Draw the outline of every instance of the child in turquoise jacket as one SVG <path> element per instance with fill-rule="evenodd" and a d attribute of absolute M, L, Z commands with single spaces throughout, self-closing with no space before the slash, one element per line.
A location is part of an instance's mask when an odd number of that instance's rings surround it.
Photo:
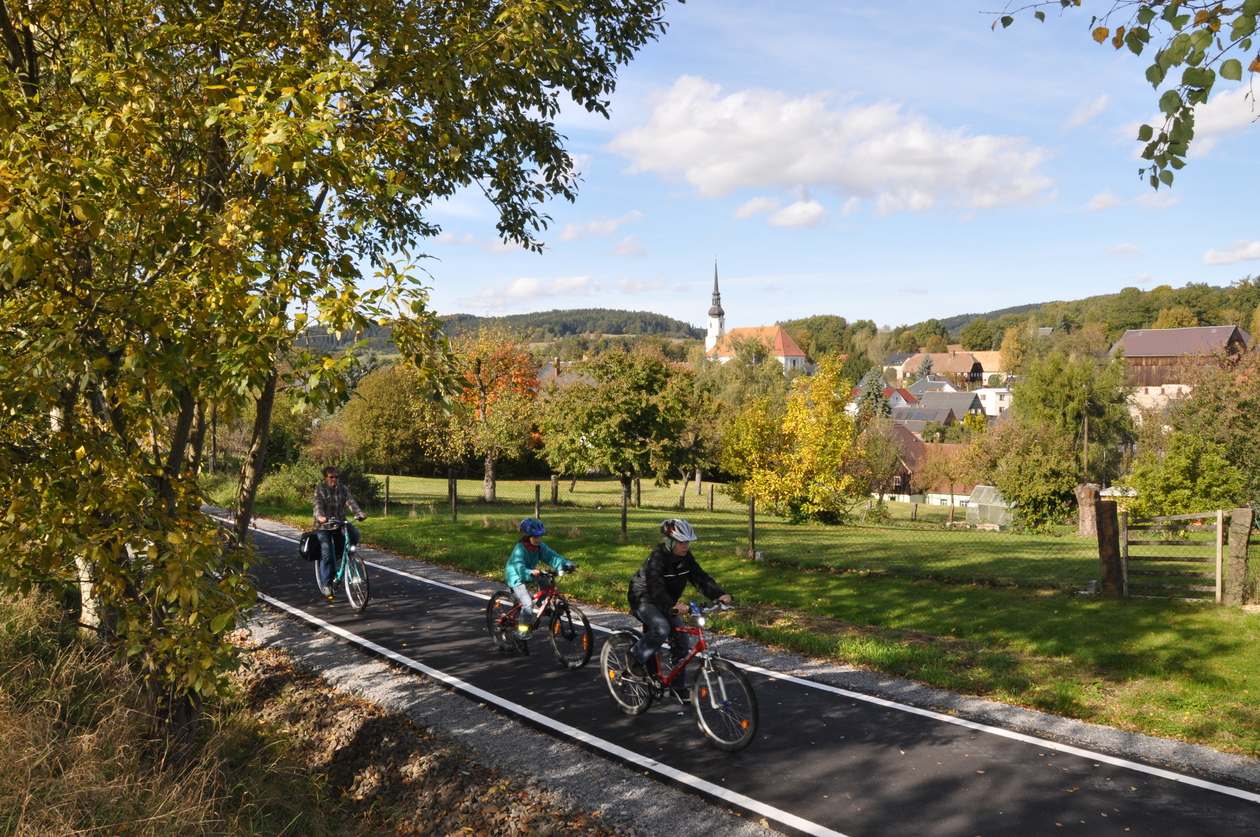
<path fill-rule="evenodd" d="M 577 563 L 569 561 L 541 542 L 546 532 L 545 525 L 537 518 L 525 518 L 519 527 L 523 535 L 514 547 L 505 567 L 506 583 L 522 607 L 518 620 L 518 638 L 528 639 L 534 616 L 533 599 L 526 583 L 541 572 L 536 568 L 540 562 L 556 569 L 568 572 L 578 568 Z"/>

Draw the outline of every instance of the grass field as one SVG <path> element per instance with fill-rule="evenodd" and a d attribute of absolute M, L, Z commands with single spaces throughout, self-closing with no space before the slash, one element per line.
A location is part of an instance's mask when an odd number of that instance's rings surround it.
<path fill-rule="evenodd" d="M 1254 696 L 1249 688 L 1260 682 L 1260 616 L 1237 609 L 1184 603 L 1086 597 L 1068 588 L 998 585 L 850 569 L 859 548 L 863 562 L 880 560 L 880 547 L 871 542 L 839 541 L 834 528 L 767 523 L 757 542 L 769 560 L 752 562 L 739 551 L 747 536 L 737 515 L 687 511 L 702 538 L 694 550 L 702 564 L 735 598 L 740 608 L 717 628 L 814 656 L 906 677 L 933 686 L 990 698 L 1133 731 L 1184 740 L 1247 755 L 1260 755 L 1260 686 Z M 450 521 L 448 508 L 436 503 L 432 514 L 427 505 L 363 523 L 365 541 L 396 553 L 499 579 L 516 533 L 515 523 L 533 507 L 502 504 L 462 508 L 457 524 Z M 543 509 L 552 548 L 583 565 L 580 574 L 564 580 L 569 593 L 583 601 L 624 609 L 627 582 L 654 543 L 661 510 L 630 510 L 628 543 L 618 543 L 620 512 L 611 524 L 593 508 Z M 1056 558 L 1024 537 L 970 533 L 961 554 L 923 546 L 919 560 L 958 578 L 989 561 L 1006 568 L 1017 555 L 1020 562 L 1056 561 L 1087 570 L 1090 554 L 1071 538 L 1045 538 L 1069 554 Z M 303 526 L 309 524 L 309 507 L 261 510 Z M 986 553 L 975 544 L 998 544 Z"/>
<path fill-rule="evenodd" d="M 1096 541 L 1067 534 L 1051 537 L 945 528 L 948 507 L 920 505 L 912 524 L 910 503 L 887 503 L 894 522 L 887 525 L 852 525 L 790 524 L 778 517 L 757 514 L 755 544 L 767 560 L 800 566 L 873 571 L 1023 585 L 1083 588 L 1089 579 L 1099 577 Z M 670 516 L 685 516 L 715 549 L 748 553 L 748 507 L 725 498 L 711 513 L 691 495 L 686 509 L 677 509 L 678 490 L 642 486 L 642 508 L 628 510 L 627 532 L 629 543 L 654 544 L 660 519 Z M 616 542 L 620 536 L 620 486 L 612 480 L 580 480 L 571 494 L 567 482 L 560 484 L 560 505 L 550 505 L 550 485 L 542 485 L 541 515 L 556 531 L 570 531 L 600 540 Z M 534 482 L 499 482 L 496 503 L 482 501 L 480 481 L 459 482 L 460 514 L 486 517 L 496 522 L 533 514 Z M 414 506 L 418 513 L 449 517 L 446 480 L 391 477 L 393 512 L 407 515 Z M 960 521 L 964 510 L 956 510 Z"/>

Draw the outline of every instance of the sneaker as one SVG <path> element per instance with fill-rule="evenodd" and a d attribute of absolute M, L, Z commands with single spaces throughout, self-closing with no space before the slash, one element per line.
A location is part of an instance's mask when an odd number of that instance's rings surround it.
<path fill-rule="evenodd" d="M 333 590 L 331 586 L 325 585 L 321 585 L 319 589 L 320 589 L 321 594 L 328 598 L 333 598 Z"/>
<path fill-rule="evenodd" d="M 642 679 L 647 679 L 647 672 L 646 668 L 642 662 L 632 655 L 629 655 L 627 661 L 626 672 L 629 676 Z"/>
<path fill-rule="evenodd" d="M 690 687 L 682 687 L 674 690 L 675 694 L 683 704 L 690 704 L 692 699 Z"/>

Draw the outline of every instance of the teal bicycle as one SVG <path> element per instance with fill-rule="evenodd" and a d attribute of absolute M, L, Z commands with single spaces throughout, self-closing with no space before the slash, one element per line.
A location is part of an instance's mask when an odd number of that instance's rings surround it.
<path fill-rule="evenodd" d="M 345 520 L 332 519 L 330 522 L 337 524 L 338 528 L 331 531 L 336 567 L 332 585 L 343 584 L 349 602 L 355 613 L 362 612 L 367 605 L 370 598 L 370 588 L 368 574 L 365 562 L 357 553 L 357 544 L 350 544 Z M 315 567 L 317 586 L 319 582 L 319 562 L 315 561 Z"/>

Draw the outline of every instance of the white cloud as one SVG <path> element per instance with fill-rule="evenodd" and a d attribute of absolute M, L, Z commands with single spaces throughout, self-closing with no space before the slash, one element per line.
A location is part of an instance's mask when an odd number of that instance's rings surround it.
<path fill-rule="evenodd" d="M 665 278 L 664 274 L 659 274 L 650 281 L 634 280 L 623 278 L 617 282 L 617 287 L 623 294 L 636 294 L 651 290 L 659 290 L 665 285 Z"/>
<path fill-rule="evenodd" d="M 606 237 L 613 234 L 622 225 L 630 221 L 640 220 L 645 216 L 637 210 L 615 219 L 610 219 L 599 217 L 582 224 L 567 224 L 558 237 L 560 241 L 572 241 L 585 239 L 593 237 Z"/>
<path fill-rule="evenodd" d="M 826 209 L 820 204 L 812 200 L 803 200 L 792 204 L 773 214 L 769 219 L 769 223 L 776 226 L 791 228 L 799 228 L 806 227 L 815 228 L 820 226 L 826 221 Z"/>
<path fill-rule="evenodd" d="M 638 236 L 632 234 L 624 238 L 610 250 L 611 254 L 631 258 L 644 258 L 647 254 L 647 250 L 639 243 Z"/>
<path fill-rule="evenodd" d="M 905 285 L 898 289 L 900 293 L 921 294 L 927 294 L 930 292 L 927 288 Z"/>
<path fill-rule="evenodd" d="M 513 303 L 536 301 L 547 297 L 568 296 L 588 296 L 599 291 L 601 287 L 588 276 L 562 277 L 547 283 L 532 277 L 521 277 L 514 280 L 502 291 L 492 288 L 484 289 L 474 297 L 461 300 L 461 304 L 469 306 L 473 310 L 504 310 Z"/>
<path fill-rule="evenodd" d="M 706 197 L 725 195 L 741 188 L 821 188 L 852 197 L 875 199 L 878 213 L 925 209 L 939 205 L 972 209 L 1037 202 L 1052 195 L 1053 181 L 1037 169 L 1047 156 L 1043 149 L 1032 147 L 1022 138 L 978 135 L 938 125 L 921 116 L 904 113 L 898 104 L 835 103 L 826 93 L 795 98 L 770 90 L 748 90 L 724 96 L 720 87 L 698 77 L 684 76 L 660 99 L 646 125 L 618 134 L 609 148 L 631 159 L 631 171 L 681 177 Z"/>
<path fill-rule="evenodd" d="M 1195 137 L 1191 145 L 1191 156 L 1196 157 L 1207 154 L 1221 141 L 1253 124 L 1259 115 L 1256 110 L 1249 85 L 1243 84 L 1229 91 L 1216 93 L 1206 104 L 1195 107 Z"/>
<path fill-rule="evenodd" d="M 1084 103 L 1078 106 L 1067 119 L 1064 126 L 1065 130 L 1081 126 L 1091 121 L 1107 109 L 1109 102 L 1109 97 L 1104 94 L 1092 101 Z"/>
<path fill-rule="evenodd" d="M 1153 274 L 1149 273 L 1143 273 L 1129 278 L 1130 280 L 1140 285 L 1150 283 L 1154 278 Z"/>
<path fill-rule="evenodd" d="M 1145 193 L 1136 199 L 1135 202 L 1144 209 L 1153 210 L 1162 210 L 1170 208 L 1180 202 L 1180 197 L 1174 195 L 1166 189 L 1162 189 L 1158 191 L 1153 190 Z"/>
<path fill-rule="evenodd" d="M 1125 202 L 1113 194 L 1109 190 L 1105 190 L 1095 195 L 1090 201 L 1085 208 L 1085 212 L 1095 212 L 1110 209 L 1123 204 Z"/>
<path fill-rule="evenodd" d="M 1219 250 L 1214 248 L 1207 251 L 1203 257 L 1203 263 L 1210 265 L 1228 265 L 1250 260 L 1260 259 L 1260 241 L 1250 240 L 1237 240 L 1230 245 Z"/>
<path fill-rule="evenodd" d="M 1113 247 L 1103 248 L 1102 252 L 1106 255 L 1119 259 L 1132 259 L 1141 253 L 1140 248 L 1131 244 L 1125 243 Z"/>
<path fill-rule="evenodd" d="M 758 197 L 749 200 L 739 207 L 734 214 L 734 218 L 743 219 L 748 218 L 754 215 L 771 212 L 779 208 L 781 202 L 775 198 L 765 197 Z"/>
<path fill-rule="evenodd" d="M 859 210 L 861 205 L 861 198 L 855 196 L 848 199 L 840 211 L 841 216 L 846 217 L 853 214 Z"/>

